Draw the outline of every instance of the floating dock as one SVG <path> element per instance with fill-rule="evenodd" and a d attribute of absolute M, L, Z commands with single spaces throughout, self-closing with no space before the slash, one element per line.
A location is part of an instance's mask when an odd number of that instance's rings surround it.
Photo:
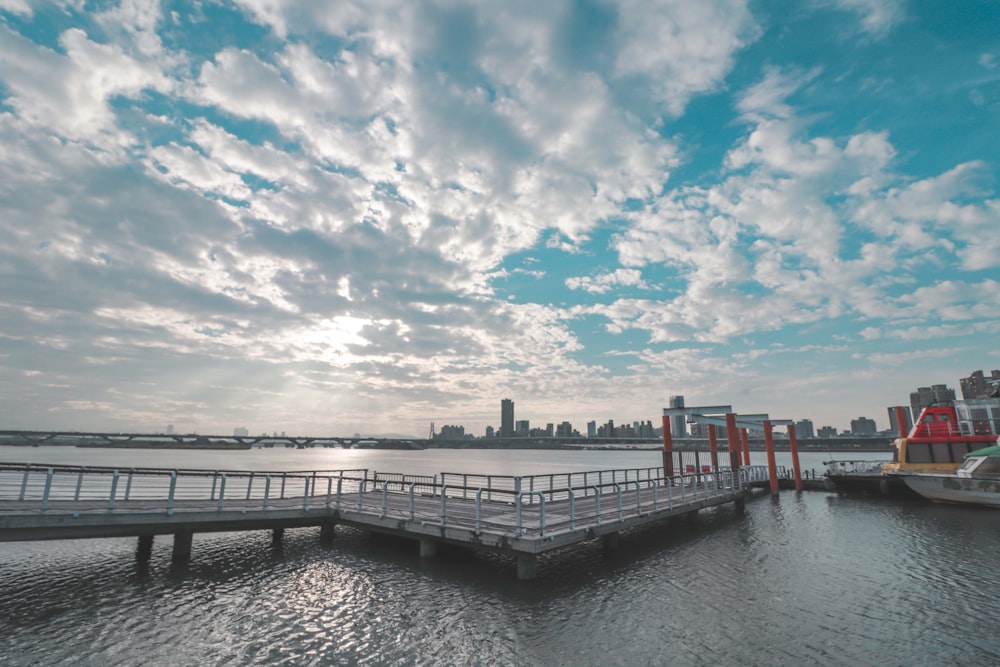
<path fill-rule="evenodd" d="M 520 477 L 447 473 L 431 476 L 380 473 L 363 470 L 269 472 L 178 470 L 0 464 L 0 541 L 71 539 L 103 537 L 138 537 L 140 556 L 150 553 L 154 535 L 173 535 L 173 559 L 189 559 L 193 533 L 269 529 L 278 540 L 286 527 L 319 526 L 322 537 L 331 538 L 338 524 L 410 538 L 418 542 L 421 556 L 433 556 L 439 544 L 455 544 L 514 556 L 520 580 L 537 577 L 536 556 L 598 538 L 615 548 L 621 531 L 732 502 L 742 509 L 746 492 L 764 473 L 752 469 L 663 476 L 661 468 L 621 469 Z"/>

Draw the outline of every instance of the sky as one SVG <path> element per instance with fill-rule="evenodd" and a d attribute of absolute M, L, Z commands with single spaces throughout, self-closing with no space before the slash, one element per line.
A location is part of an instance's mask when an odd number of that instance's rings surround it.
<path fill-rule="evenodd" d="M 861 415 L 888 429 L 887 406 L 908 404 L 909 391 L 1000 367 L 1000 2 L 891 0 L 460 1 L 162 0 L 0 0 L 0 428 L 102 431 L 231 433 L 234 428 L 301 435 L 428 434 L 430 425 L 462 425 L 474 435 L 499 424 L 501 398 L 514 399 L 516 419 L 545 423 L 658 420 L 670 397 L 844 429 Z"/>

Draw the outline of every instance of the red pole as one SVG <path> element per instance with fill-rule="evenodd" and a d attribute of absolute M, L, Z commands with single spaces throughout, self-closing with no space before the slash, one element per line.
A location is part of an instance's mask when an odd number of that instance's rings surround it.
<path fill-rule="evenodd" d="M 716 435 L 716 428 L 714 424 L 710 424 L 708 427 L 708 433 L 713 472 L 718 473 L 718 451 Z"/>
<path fill-rule="evenodd" d="M 663 460 L 664 476 L 667 478 L 672 478 L 674 474 L 674 470 L 672 454 L 672 441 L 669 417 L 665 415 L 662 418 L 663 448 Z"/>
<path fill-rule="evenodd" d="M 736 425 L 736 415 L 732 413 L 725 414 L 727 442 L 734 476 L 738 473 L 740 458 L 740 448 L 738 432 Z"/>
<path fill-rule="evenodd" d="M 765 439 L 765 444 L 769 474 L 770 488 L 772 496 L 778 495 L 779 491 L 779 485 L 777 475 L 774 446 L 772 427 L 770 420 L 765 420 L 763 423 Z"/>
<path fill-rule="evenodd" d="M 750 453 L 748 437 L 748 432 L 745 428 L 741 430 L 742 442 L 744 461 L 744 465 L 750 465 Z"/>
<path fill-rule="evenodd" d="M 797 491 L 802 491 L 802 484 L 797 445 L 796 433 L 794 424 L 787 425 L 791 455 L 792 459 L 795 483 L 795 487 Z"/>

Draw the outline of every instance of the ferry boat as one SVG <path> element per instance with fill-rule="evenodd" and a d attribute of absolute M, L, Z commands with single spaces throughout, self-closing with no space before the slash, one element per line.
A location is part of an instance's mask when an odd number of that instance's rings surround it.
<path fill-rule="evenodd" d="M 908 487 L 925 498 L 937 502 L 961 503 L 1000 508 L 1000 446 L 996 445 L 968 453 L 962 466 L 951 474 L 918 473 L 906 474 L 901 476 Z"/>
<path fill-rule="evenodd" d="M 903 479 L 904 475 L 915 473 L 951 475 L 962 466 L 968 453 L 996 444 L 1000 429 L 1000 398 L 960 400 L 937 404 L 924 408 L 908 434 L 893 441 L 893 457 L 890 461 L 850 462 L 829 462 L 827 477 L 837 490 L 852 491 L 874 491 L 884 494 L 909 493 L 910 489 Z"/>

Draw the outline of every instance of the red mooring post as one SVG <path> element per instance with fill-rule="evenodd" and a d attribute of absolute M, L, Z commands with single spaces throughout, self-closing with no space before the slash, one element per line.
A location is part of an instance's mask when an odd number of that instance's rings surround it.
<path fill-rule="evenodd" d="M 744 428 L 745 429 L 741 429 L 742 444 L 744 461 L 744 465 L 750 465 L 750 454 L 749 445 L 748 430 Z"/>
<path fill-rule="evenodd" d="M 725 416 L 726 422 L 726 431 L 728 448 L 730 453 L 731 464 L 734 475 L 737 474 L 740 464 L 740 446 L 738 432 L 736 425 L 736 415 L 728 412 Z"/>
<path fill-rule="evenodd" d="M 777 496 L 779 492 L 779 485 L 777 475 L 773 436 L 772 426 L 770 420 L 766 420 L 763 422 L 768 469 L 769 473 L 770 488 L 772 496 Z"/>
<path fill-rule="evenodd" d="M 789 424 L 787 427 L 794 474 L 795 486 L 796 491 L 802 491 L 802 482 L 798 454 L 796 434 L 794 424 Z"/>
<path fill-rule="evenodd" d="M 672 454 L 672 440 L 670 426 L 670 418 L 665 415 L 662 418 L 663 448 L 663 461 L 664 477 L 671 478 L 674 476 L 674 470 Z"/>
<path fill-rule="evenodd" d="M 712 466 L 713 472 L 718 473 L 718 449 L 716 435 L 716 428 L 714 424 L 708 425 L 708 433 Z"/>

